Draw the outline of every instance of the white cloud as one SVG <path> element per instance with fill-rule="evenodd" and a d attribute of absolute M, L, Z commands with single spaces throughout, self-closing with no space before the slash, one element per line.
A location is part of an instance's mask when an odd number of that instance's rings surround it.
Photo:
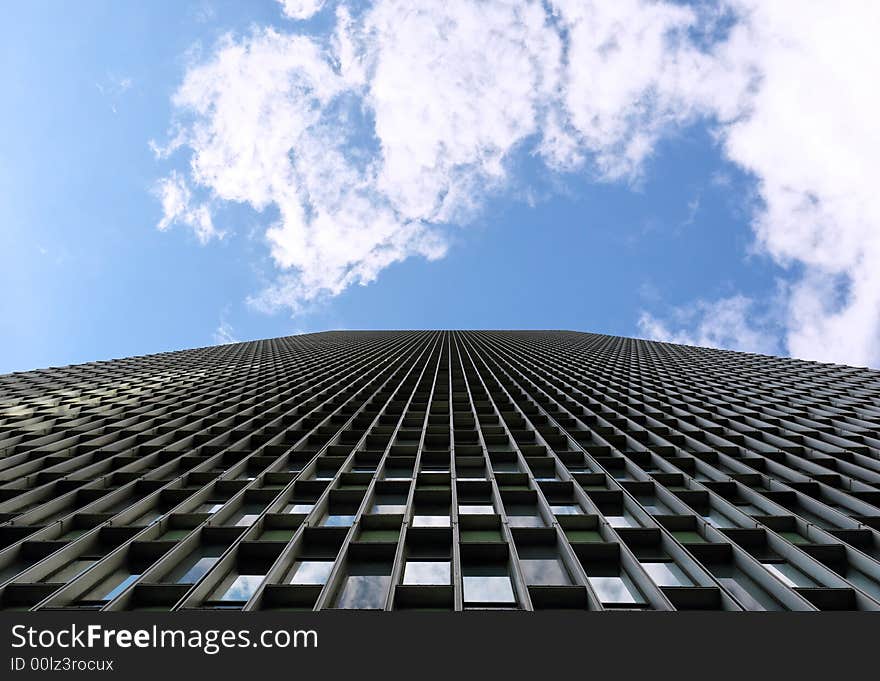
<path fill-rule="evenodd" d="M 337 9 L 335 33 L 326 40 L 263 29 L 238 39 L 227 35 L 205 61 L 190 68 L 173 101 L 180 114 L 168 146 L 152 145 L 159 158 L 186 146 L 192 153 L 189 180 L 219 200 L 245 203 L 260 211 L 273 206 L 281 215 L 265 232 L 274 262 L 281 272 L 276 282 L 250 300 L 260 308 L 301 310 L 304 304 L 374 280 L 384 267 L 414 255 L 435 259 L 446 253 L 443 225 L 466 222 L 480 209 L 487 194 L 506 185 L 511 154 L 521 147 L 543 155 L 556 166 L 594 153 L 604 176 L 617 177 L 631 171 L 648 152 L 650 134 L 635 130 L 637 121 L 655 130 L 663 126 L 654 120 L 670 116 L 672 94 L 650 108 L 638 105 L 648 89 L 658 87 L 659 72 L 641 67 L 638 82 L 619 92 L 612 79 L 585 81 L 570 54 L 566 62 L 560 20 L 574 33 L 585 19 L 572 8 L 558 7 L 559 16 L 551 16 L 540 1 L 494 0 L 480 3 L 382 0 L 355 17 L 344 5 Z M 603 18 L 602 44 L 590 45 L 587 38 L 578 39 L 578 59 L 602 53 L 614 69 L 634 68 L 633 58 L 612 58 L 615 26 L 629 27 L 627 12 L 642 12 L 653 5 L 632 1 L 623 11 L 598 2 L 594 11 Z M 668 31 L 682 29 L 694 18 L 687 12 L 671 10 L 647 15 L 624 38 L 630 51 L 646 45 L 655 53 Z M 584 98 L 564 98 L 565 83 L 576 80 L 594 93 Z M 584 102 L 595 103 L 597 124 L 581 109 Z"/>
<path fill-rule="evenodd" d="M 787 351 L 801 358 L 880 366 L 880 196 L 875 187 L 880 151 L 876 122 L 880 116 L 880 93 L 871 80 L 880 70 L 880 56 L 875 31 L 880 22 L 880 4 L 868 1 L 848 3 L 845 13 L 831 4 L 798 0 L 763 2 L 741 0 L 733 4 L 741 18 L 728 39 L 716 48 L 717 63 L 722 67 L 707 84 L 708 99 L 739 86 L 731 74 L 756 73 L 761 77 L 748 89 L 740 107 L 741 116 L 720 129 L 724 150 L 730 159 L 755 176 L 763 204 L 754 217 L 757 249 L 792 271 L 785 315 Z"/>
<path fill-rule="evenodd" d="M 185 225 L 191 228 L 199 241 L 204 244 L 215 238 L 223 238 L 223 233 L 215 228 L 210 210 L 206 204 L 193 205 L 192 193 L 184 177 L 176 171 L 172 171 L 168 176 L 158 181 L 154 188 L 154 192 L 160 200 L 162 205 L 163 215 L 157 226 L 159 230 L 164 231 L 176 223 Z"/>
<path fill-rule="evenodd" d="M 192 153 L 188 177 L 170 175 L 160 186 L 164 229 L 174 221 L 190 224 L 204 242 L 214 235 L 208 203 L 191 209 L 191 186 L 209 192 L 213 201 L 239 202 L 278 214 L 265 233 L 279 278 L 251 302 L 264 309 L 293 309 L 375 279 L 385 267 L 412 256 L 441 257 L 446 249 L 445 224 L 467 222 L 491 194 L 510 183 L 514 153 L 531 152 L 555 170 L 581 170 L 601 180 L 639 180 L 659 138 L 700 117 L 710 120 L 727 157 L 755 178 L 762 203 L 753 217 L 757 249 L 791 271 L 783 313 L 787 349 L 797 356 L 880 365 L 880 199 L 873 186 L 880 143 L 875 121 L 880 117 L 880 94 L 869 78 L 880 70 L 874 30 L 880 23 L 880 4 L 866 0 L 849 4 L 845 12 L 831 4 L 801 0 L 726 0 L 694 6 L 662 1 L 506 0 L 467 1 L 379 0 L 363 10 L 337 6 L 334 30 L 321 38 L 257 28 L 247 36 L 224 38 L 202 62 L 191 67 L 174 99 L 179 114 L 170 144 L 156 151 L 162 157 L 182 148 Z M 648 315 L 641 328 L 701 341 L 767 348 L 768 338 L 748 332 L 746 298 L 694 303 L 695 315 L 674 315 L 664 323 Z M 306 19 L 321 9 L 323 2 L 282 0 L 284 14 Z"/>
<path fill-rule="evenodd" d="M 639 331 L 645 338 L 667 342 L 769 354 L 779 353 L 778 335 L 766 311 L 761 313 L 755 301 L 740 295 L 736 295 L 709 302 L 700 300 L 690 305 L 673 310 L 668 321 L 661 320 L 647 312 L 642 312 L 638 321 Z"/>
<path fill-rule="evenodd" d="M 324 0 L 277 0 L 282 7 L 283 14 L 289 18 L 296 20 L 302 20 L 309 19 L 320 11 L 324 4 Z"/>
<path fill-rule="evenodd" d="M 118 113 L 118 105 L 121 99 L 122 95 L 132 88 L 133 84 L 133 79 L 127 76 L 119 77 L 110 74 L 101 82 L 96 82 L 95 87 L 101 95 L 109 100 L 110 108 L 114 114 Z"/>
<path fill-rule="evenodd" d="M 230 324 L 224 319 L 219 324 L 217 328 L 212 335 L 212 339 L 215 345 L 234 343 L 239 342 L 234 334 L 234 330 Z"/>

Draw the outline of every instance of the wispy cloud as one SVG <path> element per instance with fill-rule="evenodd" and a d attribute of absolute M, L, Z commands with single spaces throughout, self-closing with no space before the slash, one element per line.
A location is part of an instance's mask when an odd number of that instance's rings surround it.
<path fill-rule="evenodd" d="M 694 223 L 701 206 L 701 194 L 699 193 L 687 203 L 687 213 L 685 218 L 681 224 L 682 227 L 689 226 Z"/>
<path fill-rule="evenodd" d="M 709 81 L 710 89 L 720 93 L 730 80 L 730 72 L 753 72 L 759 76 L 745 92 L 740 115 L 719 130 L 727 157 L 756 178 L 760 201 L 753 218 L 757 249 L 790 271 L 786 306 L 780 312 L 786 350 L 795 356 L 819 360 L 880 366 L 880 198 L 874 185 L 880 153 L 880 137 L 876 133 L 876 121 L 880 113 L 880 93 L 865 80 L 880 69 L 880 54 L 873 30 L 880 22 L 880 5 L 873 2 L 852 2 L 843 13 L 822 2 L 742 2 L 730 3 L 740 16 L 728 39 L 715 49 L 722 75 Z"/>
<path fill-rule="evenodd" d="M 157 225 L 158 229 L 164 231 L 170 228 L 175 223 L 183 224 L 191 228 L 200 243 L 204 244 L 215 238 L 223 238 L 223 232 L 216 229 L 213 222 L 213 218 L 207 203 L 194 203 L 192 193 L 186 179 L 176 171 L 172 171 L 168 176 L 158 181 L 154 189 L 154 193 L 161 201 L 163 212 L 163 216 Z"/>
<path fill-rule="evenodd" d="M 324 4 L 324 0 L 276 0 L 281 6 L 283 14 L 287 17 L 296 20 L 304 20 L 310 18 L 321 10 Z"/>
<path fill-rule="evenodd" d="M 880 69 L 872 28 L 880 22 L 880 4 L 856 1 L 844 12 L 824 2 L 731 0 L 691 7 L 672 2 L 555 0 L 489 0 L 480 3 L 379 0 L 363 10 L 337 5 L 332 35 L 314 36 L 259 28 L 244 36 L 227 36 L 188 71 L 173 101 L 179 113 L 166 153 L 182 147 L 192 155 L 186 178 L 168 177 L 161 193 L 165 213 L 160 228 L 178 220 L 209 236 L 210 202 L 200 202 L 205 221 L 190 209 L 178 209 L 184 190 L 206 192 L 215 202 L 242 202 L 261 212 L 272 206 L 280 217 L 265 230 L 279 279 L 253 301 L 264 309 L 302 309 L 303 305 L 374 280 L 388 265 L 413 256 L 441 258 L 448 247 L 445 225 L 469 222 L 491 194 L 509 185 L 513 153 L 525 150 L 557 172 L 579 171 L 600 181 L 638 181 L 658 141 L 670 131 L 700 118 L 710 121 L 726 157 L 755 178 L 761 200 L 753 217 L 757 248 L 791 271 L 783 315 L 786 347 L 797 356 L 880 364 L 880 200 L 872 185 L 880 141 L 875 131 L 880 99 L 866 77 Z M 763 347 L 764 340 L 740 333 L 733 321 L 744 302 L 694 302 L 697 310 L 722 311 L 730 321 L 725 331 L 702 330 L 695 318 L 655 321 L 676 337 L 737 339 Z M 324 3 L 287 1 L 280 5 L 288 17 L 299 19 L 313 16 Z"/>
<path fill-rule="evenodd" d="M 638 323 L 639 332 L 648 339 L 691 345 L 729 349 L 767 354 L 778 354 L 780 350 L 778 329 L 770 311 L 761 309 L 761 305 L 744 296 L 736 295 L 712 301 L 698 300 L 691 304 L 673 309 L 666 319 L 660 319 L 647 312 L 641 314 Z"/>
<path fill-rule="evenodd" d="M 111 110 L 114 114 L 118 113 L 118 105 L 122 95 L 132 88 L 134 82 L 132 78 L 127 76 L 119 77 L 109 74 L 101 81 L 95 83 L 95 87 L 100 94 L 108 100 Z"/>
<path fill-rule="evenodd" d="M 226 344 L 239 342 L 235 336 L 233 327 L 224 319 L 222 319 L 213 333 L 212 338 L 214 344 Z"/>

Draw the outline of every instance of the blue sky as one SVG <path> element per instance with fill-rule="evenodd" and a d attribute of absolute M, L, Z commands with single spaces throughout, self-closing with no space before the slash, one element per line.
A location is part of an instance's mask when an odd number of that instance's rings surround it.
<path fill-rule="evenodd" d="M 859 364 L 878 365 L 876 259 L 876 197 L 854 177 L 832 171 L 837 163 L 869 164 L 877 136 L 836 140 L 837 128 L 872 130 L 870 101 L 858 120 L 842 121 L 835 110 L 793 127 L 789 116 L 823 93 L 769 87 L 815 68 L 803 49 L 793 58 L 783 45 L 826 25 L 830 47 L 842 37 L 859 48 L 858 36 L 810 10 L 800 24 L 775 11 L 761 18 L 745 3 L 627 3 L 586 16 L 560 2 L 514 10 L 501 1 L 475 25 L 469 4 L 324 3 L 204 2 L 28 2 L 7 6 L 0 37 L 6 106 L 0 108 L 0 285 L 0 373 L 324 329 L 397 328 L 564 328 L 705 344 Z M 503 36 L 499 64 L 482 63 L 478 33 L 485 30 Z M 747 31 L 749 21 L 776 22 L 793 32 L 788 42 Z M 519 88 L 522 71 L 500 72 L 520 57 L 535 68 L 529 88 Z M 421 63 L 454 75 L 448 82 L 406 70 Z M 170 186 L 186 188 L 187 200 L 162 204 Z M 665 40 L 659 47 L 634 29 L 642 22 Z M 601 59 L 609 80 L 598 83 L 590 59 Z M 751 39 L 730 38 L 731 15 Z M 402 12 L 413 21 L 404 36 L 394 33 Z M 238 112 L 238 102 L 264 102 L 254 114 Z M 610 33 L 603 42 L 593 37 L 592 22 Z M 863 59 L 878 59 L 866 36 Z M 433 39 L 408 39 L 424 28 Z M 841 81 L 832 64 L 824 78 Z M 230 67 L 228 55 L 248 53 Z M 620 59 L 606 56 L 611 43 Z"/>

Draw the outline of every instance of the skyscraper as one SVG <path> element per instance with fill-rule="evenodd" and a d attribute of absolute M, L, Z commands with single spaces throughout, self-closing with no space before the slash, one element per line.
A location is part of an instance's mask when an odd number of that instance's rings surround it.
<path fill-rule="evenodd" d="M 181 610 L 402 609 L 879 610 L 880 602 L 880 373 L 866 369 L 567 331 L 324 332 L 0 376 L 0 605 L 5 609 Z"/>

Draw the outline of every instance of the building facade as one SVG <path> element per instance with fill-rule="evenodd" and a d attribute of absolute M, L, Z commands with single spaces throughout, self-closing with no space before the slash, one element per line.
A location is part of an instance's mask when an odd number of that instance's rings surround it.
<path fill-rule="evenodd" d="M 331 332 L 175 352 L 0 376 L 0 607 L 7 610 L 313 610 L 318 609 L 879 610 L 880 591 L 880 371 L 600 335 L 560 331 L 402 332 Z"/>

